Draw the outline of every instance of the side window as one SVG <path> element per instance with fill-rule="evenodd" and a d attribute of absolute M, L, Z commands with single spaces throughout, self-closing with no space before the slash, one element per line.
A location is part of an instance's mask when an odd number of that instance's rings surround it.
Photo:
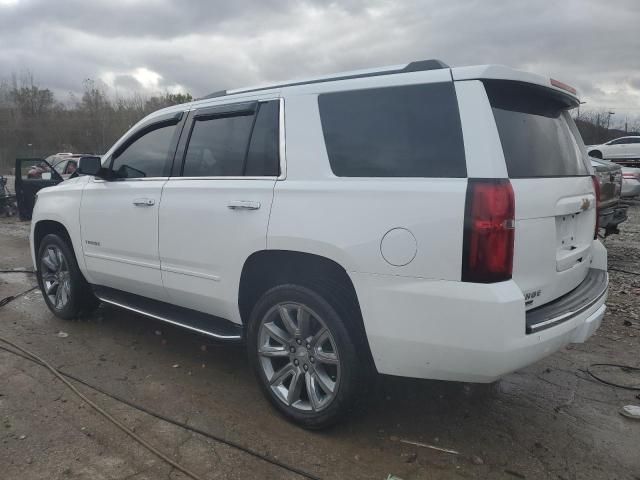
<path fill-rule="evenodd" d="M 77 161 L 73 160 L 69 160 L 65 169 L 64 173 L 67 174 L 74 174 L 77 169 Z"/>
<path fill-rule="evenodd" d="M 631 138 L 633 139 L 629 139 L 629 143 L 632 144 L 640 144 L 640 138 Z"/>
<path fill-rule="evenodd" d="M 170 164 L 170 150 L 176 130 L 176 125 L 165 125 L 154 129 L 144 134 L 135 140 L 116 156 L 112 158 L 111 168 L 119 178 L 161 177 L 168 175 L 168 168 Z"/>
<path fill-rule="evenodd" d="M 280 174 L 279 161 L 279 101 L 270 101 L 260 104 L 257 116 L 253 130 L 250 145 L 246 159 L 245 176 L 277 176 Z"/>
<path fill-rule="evenodd" d="M 243 116 L 213 117 L 195 118 L 186 152 L 183 172 L 183 176 L 242 176 L 243 165 L 254 117 L 253 115 L 241 115 Z"/>
<path fill-rule="evenodd" d="M 64 170 L 67 164 L 67 161 L 62 161 L 54 165 L 54 170 L 60 174 L 66 173 L 64 171 Z"/>
<path fill-rule="evenodd" d="M 440 83 L 381 88 L 321 94 L 318 98 L 321 121 L 330 165 L 335 175 L 345 177 L 466 177 L 466 165 L 461 127 L 454 87 L 452 83 Z"/>
<path fill-rule="evenodd" d="M 626 140 L 627 139 L 619 139 L 612 141 L 608 144 L 611 145 L 621 145 L 627 143 Z"/>
<path fill-rule="evenodd" d="M 195 117 L 185 155 L 184 166 L 182 175 L 186 177 L 215 176 L 277 176 L 279 172 L 278 137 L 279 102 L 275 101 L 259 103 L 257 113 L 231 116 Z"/>

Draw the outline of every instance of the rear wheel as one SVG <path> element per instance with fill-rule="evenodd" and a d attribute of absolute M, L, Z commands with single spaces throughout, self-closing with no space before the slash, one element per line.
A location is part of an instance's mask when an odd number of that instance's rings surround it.
<path fill-rule="evenodd" d="M 100 303 L 94 295 L 79 269 L 73 252 L 67 241 L 57 234 L 49 234 L 42 239 L 38 253 L 37 277 L 45 302 L 54 315 L 63 319 L 73 319 L 84 313 L 91 313 Z"/>
<path fill-rule="evenodd" d="M 334 307 L 335 301 L 330 294 L 321 294 L 309 288 L 297 285 L 280 285 L 266 292 L 255 306 L 251 316 L 248 333 L 249 358 L 264 392 L 276 408 L 287 418 L 307 428 L 317 429 L 326 427 L 334 423 L 350 408 L 358 393 L 363 374 L 353 341 L 345 325 L 345 321 Z"/>

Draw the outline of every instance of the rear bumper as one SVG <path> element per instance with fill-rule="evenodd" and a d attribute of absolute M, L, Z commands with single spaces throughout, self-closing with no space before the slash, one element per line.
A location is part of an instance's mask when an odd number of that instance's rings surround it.
<path fill-rule="evenodd" d="M 370 347 L 379 373 L 410 377 L 475 382 L 491 382 L 508 373 L 531 364 L 553 353 L 567 344 L 584 342 L 600 325 L 605 312 L 608 278 L 604 271 L 602 293 L 553 326 L 530 334 L 526 333 L 527 316 L 522 292 L 513 281 L 490 284 L 480 284 L 354 273 L 351 276 L 358 294 Z M 594 267 L 603 268 L 599 263 L 594 260 Z"/>
<path fill-rule="evenodd" d="M 608 276 L 607 271 L 591 268 L 587 276 L 579 286 L 570 292 L 557 299 L 539 307 L 527 311 L 526 316 L 526 334 L 536 333 L 555 326 L 570 320 L 577 315 L 587 310 L 593 305 L 599 302 L 600 299 L 607 294 L 608 284 Z"/>

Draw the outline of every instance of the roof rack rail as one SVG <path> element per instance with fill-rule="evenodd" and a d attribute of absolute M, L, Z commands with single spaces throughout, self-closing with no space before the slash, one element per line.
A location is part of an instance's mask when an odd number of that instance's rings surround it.
<path fill-rule="evenodd" d="M 269 85 L 261 87 L 242 89 L 238 89 L 231 91 L 223 90 L 212 93 L 202 98 L 203 99 L 215 98 L 233 93 L 247 93 L 271 89 L 319 83 L 342 80 L 362 78 L 386 75 L 404 73 L 444 69 L 450 68 L 447 64 L 437 59 L 424 60 L 411 62 L 402 68 L 398 69 L 376 71 L 365 73 L 347 74 L 342 76 L 330 77 L 287 83 Z"/>
<path fill-rule="evenodd" d="M 214 92 L 205 96 L 200 98 L 199 100 L 214 98 L 227 95 L 227 90 L 221 90 Z"/>

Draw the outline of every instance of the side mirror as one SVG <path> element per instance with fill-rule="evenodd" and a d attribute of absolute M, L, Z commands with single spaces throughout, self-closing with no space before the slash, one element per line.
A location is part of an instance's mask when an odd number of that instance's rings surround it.
<path fill-rule="evenodd" d="M 102 161 L 101 157 L 97 156 L 85 156 L 80 158 L 78 162 L 78 166 L 77 170 L 79 174 L 86 175 L 94 176 L 100 178 L 107 179 L 107 169 L 102 168 Z"/>

